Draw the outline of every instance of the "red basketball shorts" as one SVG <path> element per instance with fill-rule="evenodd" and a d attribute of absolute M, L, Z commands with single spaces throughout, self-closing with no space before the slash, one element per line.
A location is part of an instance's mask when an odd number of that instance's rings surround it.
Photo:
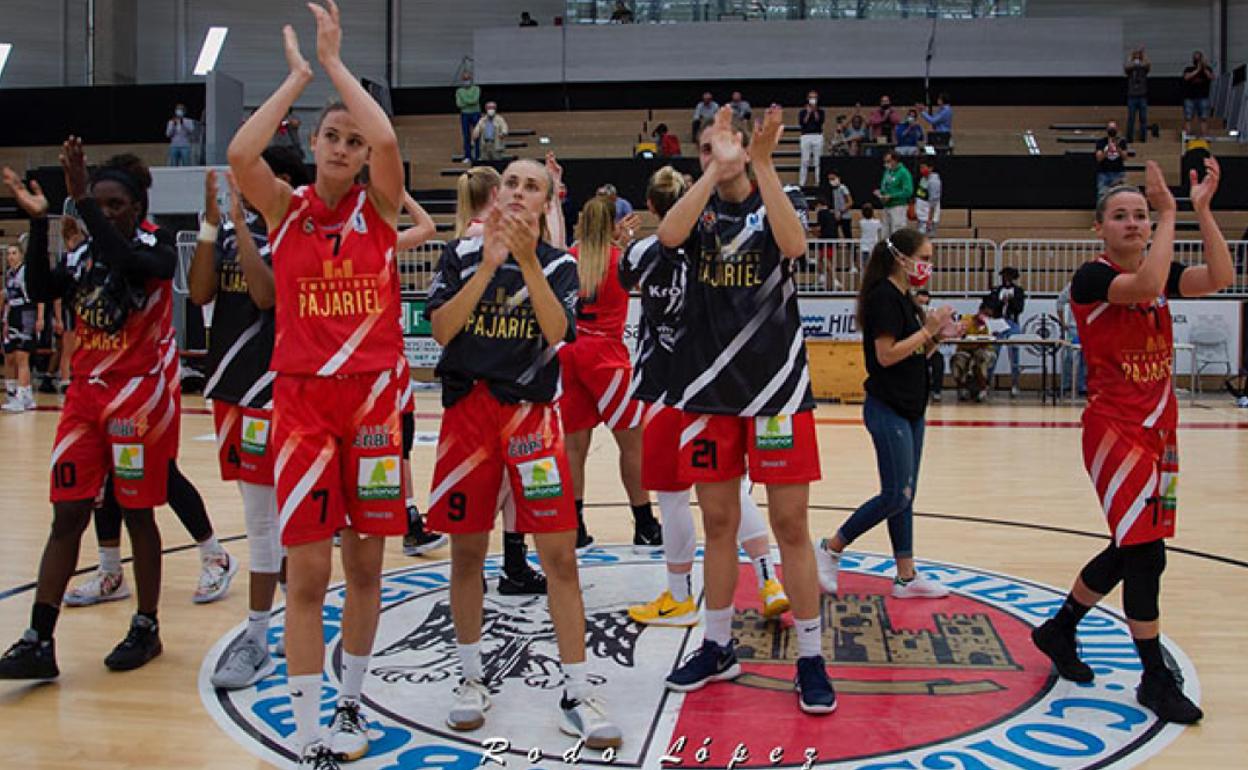
<path fill-rule="evenodd" d="M 434 531 L 458 534 L 489 532 L 500 504 L 500 487 L 506 472 L 515 508 L 514 521 L 505 521 L 505 531 L 532 533 L 571 531 L 578 526 L 558 409 L 552 404 L 502 404 L 490 393 L 486 385 L 478 381 L 469 394 L 443 412 L 426 526 Z"/>
<path fill-rule="evenodd" d="M 136 509 L 154 507 L 166 502 L 169 463 L 177 457 L 180 415 L 179 389 L 169 384 L 163 376 L 149 376 L 112 378 L 105 376 L 77 381 L 68 392 L 57 429 L 51 461 L 51 499 L 53 503 L 95 499 L 101 491 L 106 474 L 112 471 L 116 498 L 122 508 Z"/>
<path fill-rule="evenodd" d="M 644 489 L 662 492 L 678 492 L 688 490 L 691 484 L 680 471 L 680 437 L 682 426 L 682 414 L 679 410 L 660 403 L 644 404 L 642 482 Z"/>
<path fill-rule="evenodd" d="M 212 406 L 221 478 L 225 481 L 240 481 L 267 486 L 273 486 L 273 452 L 271 447 L 273 414 L 271 410 L 255 409 L 215 400 Z"/>
<path fill-rule="evenodd" d="M 756 482 L 766 484 L 796 484 L 817 481 L 821 476 L 813 410 L 790 415 L 746 417 L 742 416 L 683 413 L 679 443 L 681 475 L 688 482 L 717 482 L 744 476 L 748 460 L 749 477 Z"/>
<path fill-rule="evenodd" d="M 562 347 L 559 351 L 563 391 L 559 401 L 564 430 L 568 433 L 591 429 L 601 423 L 611 430 L 622 430 L 636 427 L 640 424 L 642 403 L 629 398 L 632 372 L 627 349 L 621 340 L 585 334 L 572 343 Z"/>
<path fill-rule="evenodd" d="M 1094 414 L 1084 413 L 1082 439 L 1084 462 L 1102 505 L 1110 533 L 1118 547 L 1141 544 L 1174 536 L 1178 471 L 1178 455 L 1174 432 L 1151 429 L 1116 421 Z"/>
<path fill-rule="evenodd" d="M 278 374 L 274 386 L 273 446 L 277 449 L 274 472 L 283 546 L 293 546 L 327 539 L 340 529 L 349 528 L 365 536 L 395 536 L 404 534 L 407 526 L 402 486 L 399 392 L 392 370 L 358 375 L 325 377 Z"/>

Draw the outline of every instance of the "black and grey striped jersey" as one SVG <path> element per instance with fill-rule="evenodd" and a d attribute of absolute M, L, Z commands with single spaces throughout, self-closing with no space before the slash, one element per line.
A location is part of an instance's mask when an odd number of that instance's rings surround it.
<path fill-rule="evenodd" d="M 270 369 L 275 333 L 275 315 L 273 310 L 262 310 L 252 301 L 238 256 L 237 230 L 229 219 L 223 218 L 215 246 L 215 263 L 218 282 L 207 359 L 208 381 L 204 391 L 207 398 L 251 408 L 271 408 L 274 374 Z M 246 217 L 251 236 L 263 260 L 268 264 L 271 258 L 263 221 L 249 210 Z"/>
<path fill-rule="evenodd" d="M 13 309 L 20 309 L 29 306 L 33 310 L 34 306 L 27 291 L 25 277 L 26 268 L 23 263 L 14 268 L 5 267 L 5 292 L 8 306 Z"/>
<path fill-rule="evenodd" d="M 683 248 L 689 271 L 682 325 L 684 330 L 673 355 L 671 384 L 665 402 L 687 412 L 749 416 L 787 414 L 814 409 L 804 338 L 797 301 L 793 260 L 784 259 L 774 238 L 760 193 L 754 189 L 745 201 L 733 204 L 713 195 Z"/>
<path fill-rule="evenodd" d="M 511 256 L 497 269 L 462 330 L 445 347 L 435 370 L 443 385 L 442 406 L 449 407 L 469 393 L 476 381 L 484 381 L 495 398 L 502 403 L 550 403 L 557 399 L 560 383 L 559 345 L 549 345 L 542 332 L 520 267 Z M 443 251 L 438 271 L 430 287 L 425 314 L 431 321 L 433 312 L 456 296 L 481 266 L 483 239 L 479 238 L 450 240 Z M 578 305 L 579 282 L 575 258 L 564 251 L 539 241 L 536 252 L 548 284 L 567 315 L 567 331 L 563 342 L 571 342 L 576 336 L 575 312 Z"/>
<path fill-rule="evenodd" d="M 641 297 L 641 316 L 638 327 L 638 338 L 633 363 L 632 397 L 645 402 L 661 402 L 665 399 L 669 383 L 671 357 L 684 330 L 680 323 L 686 286 L 687 267 L 680 251 L 665 249 L 654 235 L 631 244 L 619 266 L 620 283 L 626 287 L 637 287 Z"/>

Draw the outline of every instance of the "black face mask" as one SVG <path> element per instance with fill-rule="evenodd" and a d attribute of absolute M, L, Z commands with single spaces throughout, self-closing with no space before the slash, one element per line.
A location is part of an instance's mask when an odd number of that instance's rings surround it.
<path fill-rule="evenodd" d="M 1118 133 L 1117 129 L 1108 129 L 1106 134 L 1110 137 L 1116 137 Z"/>

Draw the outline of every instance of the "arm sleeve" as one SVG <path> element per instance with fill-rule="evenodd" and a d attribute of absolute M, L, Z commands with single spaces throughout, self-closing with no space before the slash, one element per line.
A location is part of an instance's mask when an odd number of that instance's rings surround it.
<path fill-rule="evenodd" d="M 461 241 L 453 240 L 443 247 L 443 251 L 439 261 L 438 269 L 429 288 L 428 300 L 424 312 L 424 318 L 429 321 L 433 312 L 451 299 L 459 292 L 463 285 L 461 262 L 456 248 Z"/>
<path fill-rule="evenodd" d="M 1083 265 L 1076 273 L 1071 284 L 1071 299 L 1074 303 L 1087 304 L 1098 302 L 1107 302 L 1109 288 L 1117 274 L 1110 266 L 1100 263 L 1094 262 Z"/>
<path fill-rule="evenodd" d="M 576 313 L 579 301 L 579 282 L 577 266 L 575 260 L 569 260 L 557 267 L 548 278 L 552 291 L 563 306 L 567 320 L 567 328 L 563 341 L 568 344 L 576 339 Z"/>
<path fill-rule="evenodd" d="M 1186 268 L 1184 264 L 1175 261 L 1171 263 L 1165 290 L 1165 293 L 1168 298 L 1182 298 L 1180 287 L 1181 277 Z"/>
<path fill-rule="evenodd" d="M 907 200 L 913 197 L 914 189 L 913 180 L 908 170 L 903 167 L 899 167 L 905 172 L 899 175 L 900 178 L 899 183 L 900 193 L 899 197 Z"/>
<path fill-rule="evenodd" d="M 661 247 L 656 238 L 649 237 L 631 244 L 618 264 L 618 277 L 621 284 L 626 290 L 631 290 L 639 284 L 642 276 L 646 271 L 658 258 Z"/>
<path fill-rule="evenodd" d="M 134 278 L 148 278 L 169 279 L 173 277 L 177 260 L 172 238 L 163 230 L 158 231 L 156 247 L 150 247 L 134 244 L 122 236 L 105 217 L 93 198 L 87 197 L 76 202 L 78 210 L 86 224 L 92 238 L 93 246 L 108 264 Z"/>
<path fill-rule="evenodd" d="M 67 271 L 58 265 L 55 269 L 51 265 L 48 252 L 48 238 L 49 220 L 45 217 L 31 219 L 30 236 L 25 255 L 25 270 L 26 290 L 34 302 L 47 302 L 64 298 L 72 286 L 72 282 Z"/>

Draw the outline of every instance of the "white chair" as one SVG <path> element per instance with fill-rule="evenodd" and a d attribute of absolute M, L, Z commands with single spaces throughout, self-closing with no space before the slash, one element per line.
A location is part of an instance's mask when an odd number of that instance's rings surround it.
<path fill-rule="evenodd" d="M 1188 342 L 1194 346 L 1196 367 L 1195 388 L 1198 392 L 1201 388 L 1200 377 L 1208 367 L 1220 367 L 1224 369 L 1224 374 L 1229 377 L 1233 371 L 1229 350 L 1228 334 L 1222 327 L 1208 324 L 1194 327 L 1189 335 Z"/>

